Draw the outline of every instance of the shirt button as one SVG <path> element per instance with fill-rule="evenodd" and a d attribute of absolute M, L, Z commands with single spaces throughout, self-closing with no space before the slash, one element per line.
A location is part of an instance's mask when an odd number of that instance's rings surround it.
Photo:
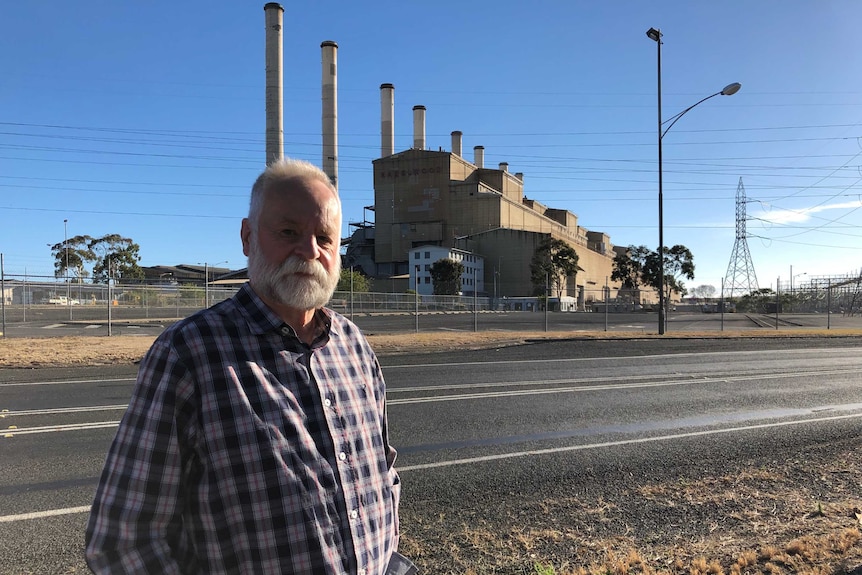
<path fill-rule="evenodd" d="M 350 517 L 353 519 L 357 519 L 359 515 L 359 514 L 358 510 L 354 509 L 350 512 Z"/>
<path fill-rule="evenodd" d="M 340 452 L 338 455 L 339 460 L 344 461 L 348 460 L 347 459 L 347 454 L 344 452 Z"/>
<path fill-rule="evenodd" d="M 324 405 L 327 407 L 331 407 L 332 403 L 332 401 L 328 398 L 327 397 L 324 401 Z"/>
<path fill-rule="evenodd" d="M 366 570 L 363 568 L 358 570 L 358 575 L 366 575 Z"/>

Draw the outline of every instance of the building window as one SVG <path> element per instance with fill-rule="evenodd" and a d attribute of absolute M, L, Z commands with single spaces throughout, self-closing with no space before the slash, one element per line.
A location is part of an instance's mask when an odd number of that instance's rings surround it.
<path fill-rule="evenodd" d="M 426 276 L 424 279 L 424 283 L 426 284 L 430 284 L 431 282 L 431 278 Z"/>
<path fill-rule="evenodd" d="M 430 272 L 430 268 L 431 268 L 430 264 L 425 264 L 424 270 L 427 272 Z"/>
<path fill-rule="evenodd" d="M 430 259 L 430 252 L 426 251 L 424 254 L 425 259 Z"/>

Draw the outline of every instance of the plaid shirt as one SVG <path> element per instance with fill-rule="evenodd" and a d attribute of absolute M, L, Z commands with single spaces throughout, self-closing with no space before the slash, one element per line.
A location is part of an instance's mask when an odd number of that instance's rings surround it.
<path fill-rule="evenodd" d="M 88 565 L 97 573 L 208 574 L 383 574 L 397 545 L 399 480 L 393 466 L 396 452 L 388 444 L 383 378 L 377 358 L 356 326 L 331 310 L 317 312 L 328 329 L 309 347 L 245 285 L 236 296 L 171 327 L 158 338 L 142 362 L 133 395 L 108 454 L 86 531 Z"/>

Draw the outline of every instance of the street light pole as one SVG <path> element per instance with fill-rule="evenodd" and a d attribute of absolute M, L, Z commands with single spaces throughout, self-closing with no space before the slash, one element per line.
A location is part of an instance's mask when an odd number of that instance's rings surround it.
<path fill-rule="evenodd" d="M 69 319 L 72 320 L 71 295 L 69 276 L 68 272 L 69 264 L 68 239 L 68 234 L 67 227 L 68 219 L 64 219 L 64 238 L 65 260 L 64 273 L 67 289 L 67 305 L 69 313 Z"/>
<path fill-rule="evenodd" d="M 415 278 L 414 282 L 415 292 L 415 332 L 418 333 L 419 331 L 419 276 L 420 266 L 415 264 Z"/>
<path fill-rule="evenodd" d="M 661 70 L 661 33 L 659 29 L 650 28 L 647 32 L 647 36 L 655 41 L 657 45 L 657 101 L 658 119 L 657 123 L 658 147 L 658 221 L 659 243 L 658 251 L 659 263 L 659 300 L 658 323 L 658 334 L 662 336 L 665 332 L 664 259 L 663 222 L 663 174 L 662 141 L 663 137 L 662 130 L 662 92 L 661 81 L 662 77 Z"/>
<path fill-rule="evenodd" d="M 793 267 L 794 266 L 790 265 L 790 295 L 789 300 L 788 311 L 792 311 L 793 304 L 794 300 L 794 281 L 795 277 L 798 277 L 803 275 L 807 275 L 807 272 L 799 273 L 795 275 L 793 273 Z"/>
<path fill-rule="evenodd" d="M 209 307 L 210 305 L 209 270 L 219 265 L 224 263 L 228 263 L 228 260 L 225 260 L 214 263 L 216 264 L 209 265 L 208 262 L 204 262 L 205 272 L 205 300 L 203 308 L 205 309 Z M 200 262 L 197 263 L 200 265 Z"/>
<path fill-rule="evenodd" d="M 704 98 L 663 122 L 662 117 L 662 87 L 661 56 L 662 34 L 659 29 L 649 28 L 646 35 L 657 44 L 657 93 L 658 123 L 657 127 L 658 141 L 658 212 L 659 246 L 658 250 L 659 266 L 659 299 L 658 334 L 663 335 L 666 329 L 665 272 L 663 229 L 663 168 L 662 145 L 663 137 L 680 118 L 694 108 L 709 99 L 719 95 L 732 95 L 739 91 L 741 84 L 737 83 L 729 84 L 722 90 Z M 663 127 L 666 122 L 670 124 L 665 128 Z"/>

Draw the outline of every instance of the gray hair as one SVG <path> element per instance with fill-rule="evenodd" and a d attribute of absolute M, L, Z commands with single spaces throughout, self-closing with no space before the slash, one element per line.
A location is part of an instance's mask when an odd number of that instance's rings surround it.
<path fill-rule="evenodd" d="M 324 171 L 309 162 L 296 159 L 285 158 L 272 162 L 260 175 L 252 186 L 248 218 L 251 223 L 256 225 L 263 207 L 263 198 L 266 191 L 287 185 L 293 181 L 302 180 L 318 181 L 326 185 L 340 203 L 340 199 L 336 189 Z"/>

